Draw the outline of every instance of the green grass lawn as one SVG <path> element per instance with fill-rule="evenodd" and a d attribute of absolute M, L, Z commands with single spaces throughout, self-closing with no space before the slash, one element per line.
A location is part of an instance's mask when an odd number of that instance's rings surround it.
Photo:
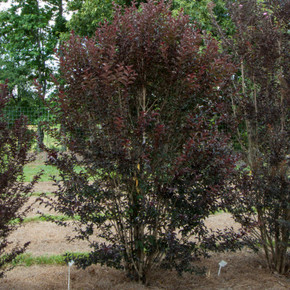
<path fill-rule="evenodd" d="M 34 256 L 29 253 L 25 253 L 16 257 L 16 258 L 12 263 L 13 266 L 26 266 L 28 267 L 34 265 L 65 265 L 66 263 L 66 256 L 79 257 L 86 256 L 89 254 L 87 253 L 69 253 L 62 255 L 52 255 Z"/>
<path fill-rule="evenodd" d="M 33 256 L 30 254 L 26 253 L 18 256 L 16 258 L 12 263 L 12 265 L 16 266 L 23 266 L 42 265 L 65 265 L 65 257 L 62 255 L 55 255 L 45 256 L 47 255 L 41 256 Z"/>
<path fill-rule="evenodd" d="M 57 168 L 55 166 L 51 165 L 45 165 L 46 157 L 45 153 L 42 153 L 37 155 L 36 160 L 24 166 L 24 181 L 26 182 L 30 182 L 32 181 L 34 176 L 42 172 L 42 175 L 39 181 L 40 182 L 52 181 L 52 176 L 55 176 L 56 179 L 59 179 L 59 172 Z M 77 167 L 76 170 L 77 172 L 81 171 L 81 167 Z"/>
<path fill-rule="evenodd" d="M 33 180 L 33 176 L 37 175 L 39 172 L 43 171 L 43 173 L 40 179 L 40 182 L 48 181 L 52 181 L 52 180 L 51 176 L 55 176 L 57 179 L 59 176 L 59 172 L 56 167 L 39 163 L 30 163 L 32 164 L 27 164 L 24 168 L 25 183 L 26 182 L 30 182 Z"/>
<path fill-rule="evenodd" d="M 37 222 L 54 221 L 65 221 L 74 220 L 78 220 L 81 218 L 78 216 L 74 216 L 73 218 L 65 215 L 45 215 L 41 216 L 27 217 L 23 219 L 23 223 Z M 21 221 L 19 219 L 15 219 L 11 221 L 10 224 L 17 224 Z"/>

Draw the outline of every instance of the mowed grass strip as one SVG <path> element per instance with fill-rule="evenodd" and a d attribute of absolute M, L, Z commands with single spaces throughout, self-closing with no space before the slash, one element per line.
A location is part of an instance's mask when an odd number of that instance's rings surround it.
<path fill-rule="evenodd" d="M 29 196 L 39 197 L 44 195 L 47 196 L 53 196 L 56 194 L 52 192 L 34 192 Z"/>
<path fill-rule="evenodd" d="M 78 220 L 81 218 L 78 216 L 74 216 L 74 218 L 64 215 L 43 215 L 41 216 L 37 216 L 24 218 L 22 222 L 23 223 L 38 222 L 55 221 L 65 221 L 74 220 Z M 13 219 L 15 220 L 11 221 L 11 224 L 16 224 L 20 223 L 20 219 Z"/>
<path fill-rule="evenodd" d="M 26 165 L 25 166 L 23 171 L 24 173 L 24 182 L 30 182 L 32 181 L 34 176 L 35 176 L 41 172 L 42 173 L 39 182 L 42 182 L 53 181 L 53 176 L 56 180 L 60 180 L 60 175 L 58 170 L 55 166 L 51 165 L 46 165 L 44 160 L 37 160 L 35 161 L 30 163 Z M 80 167 L 76 167 L 74 171 L 79 172 L 83 169 Z"/>
<path fill-rule="evenodd" d="M 53 255 L 33 256 L 32 254 L 28 253 L 24 253 L 16 257 L 11 264 L 14 266 L 25 266 L 27 267 L 35 265 L 63 265 L 67 264 L 67 256 L 80 257 L 86 256 L 89 254 L 87 253 L 67 253 L 63 255 Z"/>
<path fill-rule="evenodd" d="M 27 164 L 24 168 L 24 181 L 27 182 L 31 182 L 33 179 L 33 177 L 41 172 L 43 172 L 39 181 L 42 182 L 52 181 L 52 176 L 53 176 L 57 179 L 59 179 L 59 173 L 58 169 L 54 166 L 50 165 L 46 165 L 43 163 L 33 162 L 29 164 Z"/>

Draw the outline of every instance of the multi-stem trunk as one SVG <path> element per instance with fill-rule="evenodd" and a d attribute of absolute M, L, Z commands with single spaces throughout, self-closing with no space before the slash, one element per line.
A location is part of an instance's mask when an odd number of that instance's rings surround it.
<path fill-rule="evenodd" d="M 289 238 L 290 231 L 289 233 L 289 226 L 287 226 L 287 224 L 283 224 L 285 223 L 290 223 L 290 209 L 285 209 L 284 208 L 283 213 L 284 222 L 279 225 L 279 239 L 275 239 L 275 253 L 274 262 L 275 269 L 278 273 L 283 274 L 285 274 L 287 270 L 287 266 L 289 263 L 289 256 L 287 252 L 288 248 Z"/>

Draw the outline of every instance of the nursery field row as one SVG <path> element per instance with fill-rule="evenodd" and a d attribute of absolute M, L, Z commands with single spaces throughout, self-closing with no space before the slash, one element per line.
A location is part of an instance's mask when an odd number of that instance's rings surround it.
<path fill-rule="evenodd" d="M 130 280 L 123 271 L 97 265 L 91 266 L 84 270 L 72 266 L 71 273 L 71 283 L 72 289 L 129 289 L 133 290 L 150 289 L 158 290 L 165 289 L 178 290 L 193 289 L 270 289 L 286 289 L 289 282 L 285 277 L 271 274 L 263 260 L 247 250 L 235 253 L 211 253 L 211 258 L 199 261 L 197 265 L 207 267 L 206 277 L 187 273 L 180 276 L 174 271 L 159 270 L 151 274 L 152 282 L 147 288 Z M 15 268 L 1 281 L 0 289 L 7 290 L 13 289 L 17 290 L 46 289 L 65 289 L 67 285 L 67 279 L 68 267 L 65 260 L 65 253 L 73 253 L 79 255 L 87 254 L 90 250 L 89 244 L 82 240 L 68 242 L 65 237 L 73 235 L 73 226 L 61 227 L 53 223 L 39 220 L 33 222 L 25 223 L 12 234 L 11 240 L 21 243 L 31 241 L 26 253 L 18 257 L 14 263 Z M 228 213 L 221 213 L 210 217 L 207 221 L 207 227 L 214 229 L 226 226 L 236 226 Z M 34 202 L 37 197 L 31 197 L 31 202 L 35 205 L 28 217 L 37 218 L 39 212 L 49 213 L 48 209 Z M 218 263 L 223 259 L 228 263 L 218 277 Z"/>

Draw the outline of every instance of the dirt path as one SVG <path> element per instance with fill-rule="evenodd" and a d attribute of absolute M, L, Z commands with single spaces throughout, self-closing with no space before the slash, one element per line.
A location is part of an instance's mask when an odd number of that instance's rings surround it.
<path fill-rule="evenodd" d="M 46 181 L 44 182 L 40 182 L 36 184 L 35 185 L 33 189 L 33 192 L 42 193 L 52 192 L 56 190 L 57 190 L 57 186 L 55 186 L 53 181 Z"/>
<path fill-rule="evenodd" d="M 31 222 L 27 223 L 11 235 L 9 240 L 14 242 L 14 245 L 17 241 L 22 244 L 28 241 L 32 241 L 28 247 L 26 252 L 31 254 L 35 256 L 47 255 L 60 254 L 64 254 L 67 252 L 88 252 L 90 249 L 86 241 L 75 241 L 71 242 L 67 241 L 67 236 L 74 236 L 73 227 L 72 225 L 68 227 L 61 227 L 51 222 Z"/>

